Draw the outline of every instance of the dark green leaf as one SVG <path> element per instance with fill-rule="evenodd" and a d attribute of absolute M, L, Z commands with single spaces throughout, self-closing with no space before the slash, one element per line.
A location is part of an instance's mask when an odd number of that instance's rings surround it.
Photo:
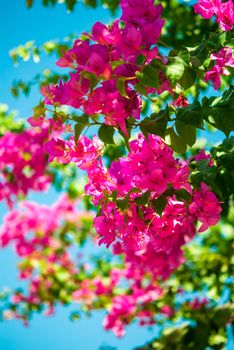
<path fill-rule="evenodd" d="M 75 139 L 75 143 L 77 144 L 79 137 L 82 132 L 87 125 L 82 123 L 77 123 L 74 128 L 75 133 L 74 137 Z"/>
<path fill-rule="evenodd" d="M 182 47 L 184 48 L 181 48 L 178 54 L 178 58 L 179 56 L 182 60 L 188 64 L 189 64 L 190 60 L 190 54 L 187 48 L 186 47 Z"/>
<path fill-rule="evenodd" d="M 180 108 L 176 110 L 176 115 L 177 119 L 185 124 L 193 126 L 198 128 L 203 129 L 203 113 L 201 105 L 198 101 L 193 102 L 195 103 L 189 105 L 184 108 Z"/>
<path fill-rule="evenodd" d="M 150 87 L 155 87 L 155 88 L 159 86 L 158 72 L 157 69 L 150 65 L 145 65 L 142 71 L 143 72 L 136 72 L 136 76 L 139 78 L 142 83 Z"/>
<path fill-rule="evenodd" d="M 141 65 L 145 60 L 145 57 L 141 54 L 139 55 L 138 55 L 136 63 L 137 65 Z"/>
<path fill-rule="evenodd" d="M 116 83 L 116 86 L 118 90 L 122 96 L 129 99 L 129 97 L 126 91 L 126 84 L 124 80 L 118 79 Z"/>
<path fill-rule="evenodd" d="M 189 67 L 185 67 L 183 75 L 179 81 L 180 84 L 184 90 L 188 89 L 192 86 L 194 85 L 196 79 L 196 75 L 195 71 L 191 68 Z"/>
<path fill-rule="evenodd" d="M 176 134 L 176 133 L 173 128 L 171 128 L 169 129 L 170 141 L 170 145 L 173 150 L 178 153 L 183 153 L 185 152 L 187 147 L 184 138 Z"/>
<path fill-rule="evenodd" d="M 191 199 L 191 195 L 187 190 L 182 188 L 183 189 L 177 190 L 175 192 L 176 196 L 178 200 L 186 200 L 184 201 L 189 202 Z"/>
<path fill-rule="evenodd" d="M 117 207 L 121 209 L 122 210 L 124 210 L 128 208 L 129 206 L 129 202 L 128 198 L 124 198 L 126 199 L 121 199 L 120 201 L 120 199 L 116 201 L 116 203 Z"/>
<path fill-rule="evenodd" d="M 108 125 L 103 124 L 99 129 L 98 134 L 98 135 L 101 140 L 106 144 L 114 144 L 114 138 L 113 140 L 114 131 L 115 131 L 113 127 Z"/>
<path fill-rule="evenodd" d="M 73 120 L 79 123 L 87 125 L 89 124 L 89 116 L 84 114 L 85 115 L 79 116 L 74 116 L 76 115 L 72 116 L 72 118 Z"/>
<path fill-rule="evenodd" d="M 169 115 L 169 111 L 168 106 L 163 110 L 162 110 L 158 113 L 154 113 L 149 117 L 146 118 L 140 122 L 140 128 L 144 135 L 145 134 L 149 133 L 161 136 L 161 137 L 165 137 L 166 129 L 168 121 Z"/>
<path fill-rule="evenodd" d="M 150 196 L 150 192 L 148 191 L 146 192 L 140 196 L 135 198 L 134 201 L 137 205 L 140 205 L 144 206 L 148 203 Z"/>
<path fill-rule="evenodd" d="M 152 205 L 154 209 L 159 216 L 162 216 L 162 214 L 167 204 L 167 197 L 162 195 L 162 196 L 159 197 L 159 198 L 152 200 Z"/>
<path fill-rule="evenodd" d="M 187 145 L 192 146 L 196 141 L 196 128 L 192 126 L 188 125 L 185 124 L 179 121 L 176 121 L 175 126 L 176 126 L 176 130 L 179 136 L 181 136 L 184 140 Z"/>
<path fill-rule="evenodd" d="M 224 132 L 226 136 L 229 136 L 230 132 L 234 130 L 234 88 L 231 86 L 229 90 L 228 90 L 220 97 L 215 98 L 215 97 L 208 98 L 204 97 L 202 102 L 203 106 L 203 110 L 204 118 L 212 125 L 218 129 Z"/>
<path fill-rule="evenodd" d="M 205 37 L 204 36 L 199 46 L 197 46 L 195 50 L 191 51 L 191 61 L 192 65 L 196 68 L 200 67 L 204 62 L 208 56 L 209 52 L 208 48 L 207 47 L 207 42 Z"/>

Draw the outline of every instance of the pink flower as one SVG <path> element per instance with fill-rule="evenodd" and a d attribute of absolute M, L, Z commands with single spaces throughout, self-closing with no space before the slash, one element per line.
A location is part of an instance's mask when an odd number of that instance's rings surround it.
<path fill-rule="evenodd" d="M 211 160 L 211 156 L 210 154 L 206 154 L 204 150 L 201 150 L 197 155 L 196 154 L 194 158 L 196 161 L 205 160 L 209 160 L 208 166 L 209 164 L 209 166 L 213 166 L 213 161 Z"/>
<path fill-rule="evenodd" d="M 220 27 L 223 31 L 227 31 L 232 30 L 234 22 L 234 4 L 232 0 L 228 0 L 230 1 L 222 2 L 219 6 L 217 12 L 217 22 L 218 22 Z"/>
<path fill-rule="evenodd" d="M 227 31 L 231 30 L 234 23 L 234 5 L 232 0 L 229 0 L 225 2 L 223 2 L 220 0 L 198 0 L 198 3 L 194 5 L 194 11 L 199 14 L 204 18 L 209 19 L 215 15 L 216 15 L 216 20 L 223 31 Z"/>
<path fill-rule="evenodd" d="M 190 308 L 193 310 L 198 310 L 202 308 L 208 304 L 209 302 L 209 300 L 207 298 L 203 297 L 200 301 L 199 298 L 196 298 L 190 302 L 189 303 Z"/>
<path fill-rule="evenodd" d="M 217 198 L 214 193 L 210 191 L 209 187 L 204 183 L 201 183 L 199 192 L 197 189 L 194 193 L 194 194 L 193 200 L 189 207 L 189 209 L 190 213 L 196 216 L 198 220 L 202 223 L 201 227 L 199 228 L 199 232 L 203 232 L 211 226 L 217 224 L 220 218 L 220 214 L 221 210 L 222 210 Z"/>
<path fill-rule="evenodd" d="M 66 82 L 62 82 L 60 79 L 59 85 L 42 86 L 41 91 L 45 98 L 45 104 L 52 104 L 56 103 L 60 105 L 67 105 L 71 106 L 75 108 L 79 108 L 84 102 L 84 96 L 88 93 L 89 89 L 89 85 L 90 83 L 88 79 L 81 77 L 79 73 L 70 73 L 70 79 Z"/>
<path fill-rule="evenodd" d="M 219 89 L 221 82 L 220 76 L 222 72 L 222 68 L 219 67 L 221 66 L 215 65 L 212 69 L 206 72 L 205 77 L 205 81 L 208 82 L 209 80 L 213 83 L 214 87 L 216 90 Z"/>
<path fill-rule="evenodd" d="M 130 23 L 135 25 L 139 29 L 142 34 L 143 42 L 146 47 L 156 43 L 161 33 L 162 28 L 165 21 L 160 18 L 163 10 L 162 5 L 155 6 L 153 0 L 121 0 L 121 4 L 122 12 L 121 20 L 125 23 Z"/>
<path fill-rule="evenodd" d="M 198 4 L 197 2 L 194 6 L 194 9 L 196 13 L 201 15 L 202 17 L 206 19 L 210 19 L 214 14 L 217 10 L 217 8 L 216 6 L 220 4 L 220 0 L 198 0 Z"/>
<path fill-rule="evenodd" d="M 177 107 L 186 107 L 188 104 L 188 102 L 186 98 L 181 95 L 178 95 L 180 96 L 176 99 L 175 104 Z"/>
<path fill-rule="evenodd" d="M 108 125 L 116 126 L 120 128 L 127 135 L 126 123 L 126 119 L 130 116 L 134 118 L 139 119 L 141 110 L 141 99 L 139 95 L 133 90 L 129 88 L 126 88 L 128 98 L 121 95 L 118 90 L 116 86 L 116 81 L 112 80 L 108 80 L 110 81 L 103 82 L 102 86 L 93 91 L 93 93 L 89 95 L 89 97 L 84 107 L 85 113 L 90 114 L 103 114 L 105 117 L 105 123 Z"/>
<path fill-rule="evenodd" d="M 211 60 L 215 60 L 217 65 L 220 67 L 228 66 L 233 67 L 234 67 L 234 59 L 232 53 L 232 48 L 230 47 L 224 47 L 216 53 L 211 54 Z"/>
<path fill-rule="evenodd" d="M 94 220 L 94 226 L 97 232 L 102 237 L 99 241 L 99 244 L 105 243 L 108 248 L 115 240 L 116 238 L 116 226 L 117 218 L 116 207 L 114 203 L 108 203 L 107 207 L 105 209 L 105 214 L 103 215 L 97 216 Z"/>
<path fill-rule="evenodd" d="M 14 196 L 18 196 L 20 193 L 26 195 L 30 190 L 41 191 L 46 189 L 51 181 L 51 177 L 46 173 L 47 163 L 47 155 L 44 148 L 44 144 L 48 139 L 49 123 L 43 122 L 39 128 L 32 128 L 17 134 L 7 132 L 4 136 L 0 137 L 0 200 L 6 200 L 11 207 Z"/>
<path fill-rule="evenodd" d="M 217 53 L 213 53 L 211 56 L 211 60 L 215 60 L 217 62 L 216 63 L 211 70 L 207 71 L 205 77 L 205 81 L 211 80 L 216 90 L 220 87 L 221 82 L 220 77 L 220 75 L 228 75 L 230 74 L 228 70 L 227 71 L 226 66 L 233 67 L 234 67 L 234 59 L 232 55 L 232 48 L 230 47 L 224 47 Z"/>

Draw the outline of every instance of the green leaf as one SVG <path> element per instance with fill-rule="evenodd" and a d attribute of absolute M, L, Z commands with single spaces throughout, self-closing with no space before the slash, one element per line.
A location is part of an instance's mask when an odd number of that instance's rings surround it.
<path fill-rule="evenodd" d="M 64 270 L 58 270 L 60 271 L 56 272 L 56 278 L 57 278 L 59 282 L 63 282 L 67 281 L 70 277 L 70 273 L 68 271 Z"/>
<path fill-rule="evenodd" d="M 176 120 L 175 127 L 176 125 L 176 130 L 179 136 L 180 136 L 184 139 L 185 143 L 191 147 L 196 141 L 196 128 L 192 126 L 184 124 L 183 122 L 177 121 Z"/>
<path fill-rule="evenodd" d="M 177 199 L 179 200 L 183 200 L 183 201 L 185 200 L 186 202 L 190 202 L 191 198 L 191 194 L 185 189 L 181 188 L 183 189 L 176 190 L 175 193 Z"/>
<path fill-rule="evenodd" d="M 120 199 L 116 201 L 116 203 L 117 207 L 121 209 L 122 210 L 124 210 L 128 208 L 129 206 L 129 202 L 128 198 L 124 198 L 126 199 Z"/>
<path fill-rule="evenodd" d="M 229 90 L 225 91 L 221 97 L 214 97 L 208 98 L 204 97 L 202 101 L 204 118 L 212 125 L 216 128 L 224 132 L 227 137 L 228 137 L 231 131 L 234 131 L 234 87 L 231 86 Z"/>
<path fill-rule="evenodd" d="M 46 110 L 45 106 L 44 101 L 41 101 L 38 105 L 33 108 L 33 114 L 35 118 L 40 116 L 45 115 Z"/>
<path fill-rule="evenodd" d="M 98 135 L 101 140 L 106 144 L 114 144 L 114 138 L 113 140 L 114 131 L 115 131 L 113 127 L 108 125 L 103 124 L 99 129 L 98 134 Z"/>
<path fill-rule="evenodd" d="M 227 32 L 218 32 L 214 33 L 210 33 L 210 35 L 209 39 L 207 43 L 210 48 L 211 48 L 216 52 L 220 50 L 225 44 L 226 40 Z"/>
<path fill-rule="evenodd" d="M 126 84 L 124 80 L 120 79 L 119 78 L 116 82 L 116 86 L 121 95 L 126 98 L 129 99 L 129 97 L 126 91 Z"/>
<path fill-rule="evenodd" d="M 81 116 L 78 116 L 72 115 L 72 119 L 77 122 L 80 123 L 87 125 L 89 124 L 89 116 L 85 114 Z"/>
<path fill-rule="evenodd" d="M 213 322 L 219 327 L 225 327 L 227 323 L 233 314 L 234 312 L 234 306 L 231 304 L 225 304 L 227 305 L 219 306 L 215 309 L 217 310 L 214 310 L 213 318 Z"/>
<path fill-rule="evenodd" d="M 207 47 L 207 42 L 205 36 L 204 36 L 199 46 L 198 46 L 193 50 L 189 53 L 191 53 L 191 62 L 193 66 L 193 67 L 197 68 L 201 66 L 204 62 L 208 56 L 209 55 L 209 51 Z"/>
<path fill-rule="evenodd" d="M 77 144 L 79 137 L 83 130 L 86 126 L 86 124 L 81 123 L 77 123 L 74 127 L 74 132 L 75 132 L 74 134 L 75 144 Z"/>
<path fill-rule="evenodd" d="M 144 206 L 148 203 L 150 196 L 150 192 L 148 191 L 146 192 L 140 196 L 135 198 L 134 201 L 137 205 L 140 205 Z"/>
<path fill-rule="evenodd" d="M 194 85 L 196 79 L 196 75 L 195 71 L 191 68 L 189 67 L 185 67 L 183 76 L 182 77 L 179 81 L 180 84 L 184 90 L 188 89 L 192 86 Z"/>
<path fill-rule="evenodd" d="M 145 58 L 142 54 L 139 54 L 137 58 L 136 63 L 137 65 L 141 65 L 143 62 L 144 64 Z"/>
<path fill-rule="evenodd" d="M 159 113 L 155 113 L 151 114 L 151 116 L 146 118 L 140 122 L 140 128 L 144 135 L 148 133 L 149 133 L 161 136 L 161 137 L 165 137 L 166 130 L 169 116 L 169 112 L 168 105 L 163 111 L 162 109 Z"/>
<path fill-rule="evenodd" d="M 144 96 L 148 98 L 148 94 L 144 85 L 145 84 L 140 83 L 142 82 L 137 82 L 134 87 L 135 87 L 136 91 L 143 95 Z"/>
<path fill-rule="evenodd" d="M 150 65 L 145 65 L 142 71 L 143 72 L 136 72 L 136 76 L 139 78 L 142 83 L 150 87 L 154 87 L 155 88 L 159 86 L 158 72 L 156 68 Z"/>
<path fill-rule="evenodd" d="M 162 195 L 162 196 L 159 197 L 159 198 L 152 200 L 152 205 L 154 209 L 159 216 L 162 216 L 162 214 L 167 204 L 167 197 Z"/>
<path fill-rule="evenodd" d="M 184 73 L 185 65 L 185 63 L 180 57 L 176 56 L 178 57 L 171 57 L 170 56 L 168 65 L 166 67 L 166 75 L 172 83 L 173 84 L 177 83 L 182 77 Z"/>
<path fill-rule="evenodd" d="M 179 57 L 185 62 L 188 64 L 189 64 L 190 60 L 190 54 L 189 50 L 185 47 L 182 47 L 179 52 L 178 54 L 178 58 Z"/>
<path fill-rule="evenodd" d="M 172 127 L 169 130 L 170 141 L 170 145 L 173 150 L 178 153 L 183 153 L 185 152 L 187 147 L 184 138 L 176 134 L 176 133 Z"/>
<path fill-rule="evenodd" d="M 184 108 L 180 108 L 176 110 L 176 115 L 177 119 L 187 125 L 189 125 L 193 126 L 197 128 L 203 129 L 203 111 L 201 105 L 198 101 L 193 102 L 195 103 L 189 105 Z"/>

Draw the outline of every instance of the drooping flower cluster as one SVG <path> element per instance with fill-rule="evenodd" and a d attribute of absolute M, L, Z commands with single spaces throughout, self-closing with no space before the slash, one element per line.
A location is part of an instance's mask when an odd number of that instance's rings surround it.
<path fill-rule="evenodd" d="M 36 255 L 45 248 L 49 247 L 53 250 L 58 250 L 62 248 L 57 243 L 58 240 L 54 237 L 54 232 L 61 227 L 63 222 L 77 222 L 77 228 L 79 225 L 79 220 L 83 212 L 77 213 L 75 209 L 75 203 L 70 200 L 65 194 L 59 201 L 50 207 L 32 202 L 25 201 L 20 203 L 19 208 L 11 210 L 4 219 L 3 225 L 0 229 L 0 244 L 3 248 L 10 243 L 14 243 L 16 253 L 21 257 L 25 257 L 29 256 L 33 253 Z M 54 261 L 58 258 L 62 258 L 62 256 L 54 256 L 54 251 L 50 258 L 48 255 L 48 260 Z M 30 232 L 35 232 L 35 235 L 31 236 Z"/>
<path fill-rule="evenodd" d="M 23 261 L 19 264 L 20 276 L 21 279 L 26 279 L 30 280 L 29 293 L 28 297 L 18 296 L 18 303 L 22 301 L 33 304 L 39 305 L 45 301 L 51 300 L 51 304 L 53 304 L 53 293 L 56 279 L 68 278 L 77 272 L 77 268 L 69 249 L 73 241 L 72 235 L 75 233 L 75 240 L 80 241 L 84 224 L 87 220 L 91 222 L 93 215 L 81 210 L 77 211 L 76 206 L 76 202 L 69 199 L 67 195 L 63 195 L 56 203 L 51 206 L 38 204 L 33 202 L 26 201 L 20 203 L 19 207 L 10 211 L 4 218 L 3 223 L 0 229 L 0 246 L 5 247 L 11 244 L 13 245 L 16 253 Z"/>
<path fill-rule="evenodd" d="M 216 53 L 211 54 L 211 60 L 215 60 L 215 65 L 213 66 L 211 70 L 207 71 L 205 77 L 205 81 L 212 81 L 213 85 L 216 90 L 220 87 L 221 82 L 220 77 L 220 75 L 229 75 L 230 73 L 227 69 L 226 67 L 234 67 L 234 59 L 231 47 L 225 47 Z"/>
<path fill-rule="evenodd" d="M 34 128 L 25 131 L 19 134 L 8 132 L 2 137 L 0 139 L 0 200 L 6 200 L 10 206 L 14 196 L 17 196 L 21 194 L 26 195 L 30 189 L 38 191 L 46 189 L 51 180 L 49 175 L 45 173 L 47 162 L 46 152 L 43 149 L 43 143 L 48 139 L 48 130 L 43 130 L 39 131 Z"/>
<path fill-rule="evenodd" d="M 225 1 L 219 0 L 198 0 L 198 2 L 194 5 L 194 9 L 196 13 L 200 14 L 203 18 L 208 19 L 213 18 L 211 17 L 216 16 L 216 20 L 219 25 L 220 28 L 224 31 L 228 31 L 232 29 L 234 22 L 234 4 L 232 0 Z"/>
<path fill-rule="evenodd" d="M 153 0 L 136 1 L 129 0 L 125 1 L 121 1 L 122 13 L 122 17 L 114 22 L 110 27 L 98 22 L 93 26 L 91 34 L 87 34 L 87 41 L 76 40 L 72 49 L 68 50 L 57 63 L 61 67 L 68 67 L 73 69 L 70 78 L 67 82 L 60 81 L 59 85 L 53 85 L 41 88 L 45 98 L 45 103 L 50 104 L 68 105 L 77 108 L 82 108 L 85 113 L 91 116 L 103 115 L 105 123 L 119 128 L 127 135 L 126 121 L 130 116 L 139 120 L 142 103 L 140 94 L 134 90 L 134 86 L 138 81 L 136 74 L 137 71 L 141 72 L 145 64 L 156 58 L 161 59 L 158 55 L 158 49 L 151 46 L 156 44 L 161 32 L 164 21 L 161 19 L 162 9 L 161 5 L 155 6 Z M 168 88 L 169 84 L 163 72 L 159 70 L 159 88 L 153 90 L 159 93 Z M 139 55 L 143 55 L 147 61 L 139 64 L 137 62 Z"/>
<path fill-rule="evenodd" d="M 52 179 L 47 169 L 47 153 L 44 147 L 44 143 L 47 142 L 50 137 L 60 135 L 64 129 L 64 126 L 58 121 L 56 122 L 52 119 L 46 120 L 29 118 L 30 124 L 35 127 L 26 130 L 18 134 L 17 133 L 7 132 L 4 136 L 0 137 L 0 200 L 6 200 L 9 206 L 12 205 L 14 197 L 21 195 L 26 196 L 29 190 L 40 191 L 47 189 Z M 53 132 L 50 132 L 50 128 L 52 128 Z"/>
<path fill-rule="evenodd" d="M 201 232 L 218 222 L 221 209 L 216 196 L 211 192 L 206 184 L 202 183 L 200 189 L 193 192 L 189 182 L 189 169 L 187 163 L 174 159 L 172 150 L 165 144 L 161 138 L 151 135 L 147 139 L 140 134 L 137 139 L 131 142 L 128 156 L 112 163 L 110 169 L 105 168 L 100 157 L 100 148 L 95 146 L 96 140 L 91 141 L 81 137 L 77 145 L 77 149 L 85 143 L 89 146 L 86 148 L 87 162 L 84 157 L 79 167 L 86 170 L 88 175 L 88 183 L 85 187 L 86 193 L 92 196 L 94 204 L 101 206 L 100 214 L 94 219 L 94 225 L 100 237 L 99 243 L 104 244 L 108 247 L 112 244 L 114 253 L 118 254 L 125 252 L 126 262 L 129 266 L 129 273 L 140 273 L 148 271 L 156 277 L 166 278 L 183 260 L 181 248 L 185 243 L 193 237 L 196 231 L 196 223 L 198 219 L 203 224 L 199 230 Z M 61 150 L 60 157 L 56 157 L 59 162 L 66 158 L 68 153 L 73 154 L 75 162 L 76 160 L 72 147 L 67 149 L 68 141 Z M 186 192 L 188 200 L 181 199 L 180 194 Z M 92 161 L 89 161 L 89 148 L 93 153 Z M 162 215 L 157 213 L 162 204 Z M 55 155 L 52 150 L 51 158 Z M 57 144 L 62 143 L 58 139 Z"/>
<path fill-rule="evenodd" d="M 159 287 L 154 287 L 153 284 L 147 288 L 143 288 L 136 285 L 132 285 L 132 293 L 129 295 L 123 295 L 117 296 L 113 298 L 112 303 L 111 309 L 109 313 L 104 320 L 103 325 L 106 330 L 112 330 L 115 335 L 122 337 L 125 333 L 124 326 L 128 325 L 134 317 L 140 320 L 140 325 L 152 325 L 155 323 L 154 316 L 152 311 L 146 310 L 139 311 L 139 306 L 146 305 L 152 303 L 160 297 L 161 291 Z"/>
<path fill-rule="evenodd" d="M 154 322 L 154 315 L 147 311 L 147 305 L 157 300 L 162 293 L 161 287 L 149 280 L 147 287 L 143 287 L 141 278 L 129 279 L 128 268 L 113 268 L 109 271 L 108 275 L 99 270 L 98 274 L 84 263 L 80 254 L 78 262 L 75 252 L 75 242 L 80 242 L 85 230 L 89 230 L 93 214 L 82 210 L 77 210 L 77 201 L 72 201 L 65 194 L 53 206 L 41 205 L 28 201 L 22 202 L 18 208 L 11 211 L 4 217 L 3 225 L 0 229 L 0 246 L 5 247 L 13 243 L 16 254 L 21 258 L 19 265 L 20 278 L 29 281 L 28 291 L 18 291 L 10 298 L 13 309 L 4 313 L 4 317 L 10 319 L 14 318 L 21 319 L 27 324 L 27 308 L 36 310 L 45 306 L 45 315 L 50 316 L 55 312 L 56 303 L 78 303 L 90 310 L 97 308 L 104 307 L 102 296 L 111 306 L 110 310 L 104 321 L 104 328 L 112 331 L 118 336 L 125 334 L 124 327 L 137 317 L 142 325 Z M 86 239 L 92 237 L 89 231 L 86 231 Z M 86 271 L 86 277 L 84 280 L 84 271 Z M 119 289 L 122 284 L 125 288 Z M 126 309 L 126 305 L 132 306 Z M 128 293 L 124 293 L 129 289 Z"/>

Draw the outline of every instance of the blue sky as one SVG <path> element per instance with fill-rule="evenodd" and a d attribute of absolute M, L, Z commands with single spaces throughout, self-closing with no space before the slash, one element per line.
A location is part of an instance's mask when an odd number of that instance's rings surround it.
<path fill-rule="evenodd" d="M 98 20 L 106 23 L 111 20 L 109 12 L 101 8 L 97 10 L 87 9 L 81 4 L 77 5 L 74 13 L 67 14 L 64 6 L 60 5 L 52 9 L 40 6 L 41 0 L 35 1 L 36 5 L 30 10 L 26 9 L 24 0 L 0 1 L 1 8 L 0 15 L 0 40 L 1 44 L 0 55 L 0 101 L 9 105 L 10 109 L 15 109 L 19 111 L 19 117 L 28 118 L 31 114 L 32 108 L 38 101 L 40 97 L 35 88 L 29 98 L 21 97 L 16 99 L 11 96 L 10 89 L 11 82 L 15 79 L 29 80 L 45 68 L 55 68 L 55 57 L 47 57 L 43 56 L 41 62 L 37 64 L 31 61 L 19 65 L 15 68 L 8 53 L 13 47 L 34 39 L 38 45 L 52 39 L 61 39 L 73 32 L 80 33 L 87 30 Z M 36 315 L 28 328 L 23 327 L 20 322 L 15 321 L 0 323 L 0 350 L 96 350 L 100 345 L 107 344 L 119 350 L 129 350 L 156 336 L 155 329 L 153 333 L 146 329 L 135 326 L 129 327 L 126 337 L 120 341 L 112 334 L 103 331 L 102 326 L 103 312 L 97 313 L 91 318 L 72 323 L 69 319 L 69 309 L 60 308 L 55 317 L 46 318 L 42 315 Z M 0 286 L 8 286 L 13 287 L 18 286 L 16 266 L 16 258 L 11 250 L 0 251 Z M 6 209 L 1 203 L 0 208 L 0 221 Z M 46 194 L 37 197 L 41 201 L 48 202 Z M 50 199 L 54 199 L 56 195 L 52 191 Z"/>

